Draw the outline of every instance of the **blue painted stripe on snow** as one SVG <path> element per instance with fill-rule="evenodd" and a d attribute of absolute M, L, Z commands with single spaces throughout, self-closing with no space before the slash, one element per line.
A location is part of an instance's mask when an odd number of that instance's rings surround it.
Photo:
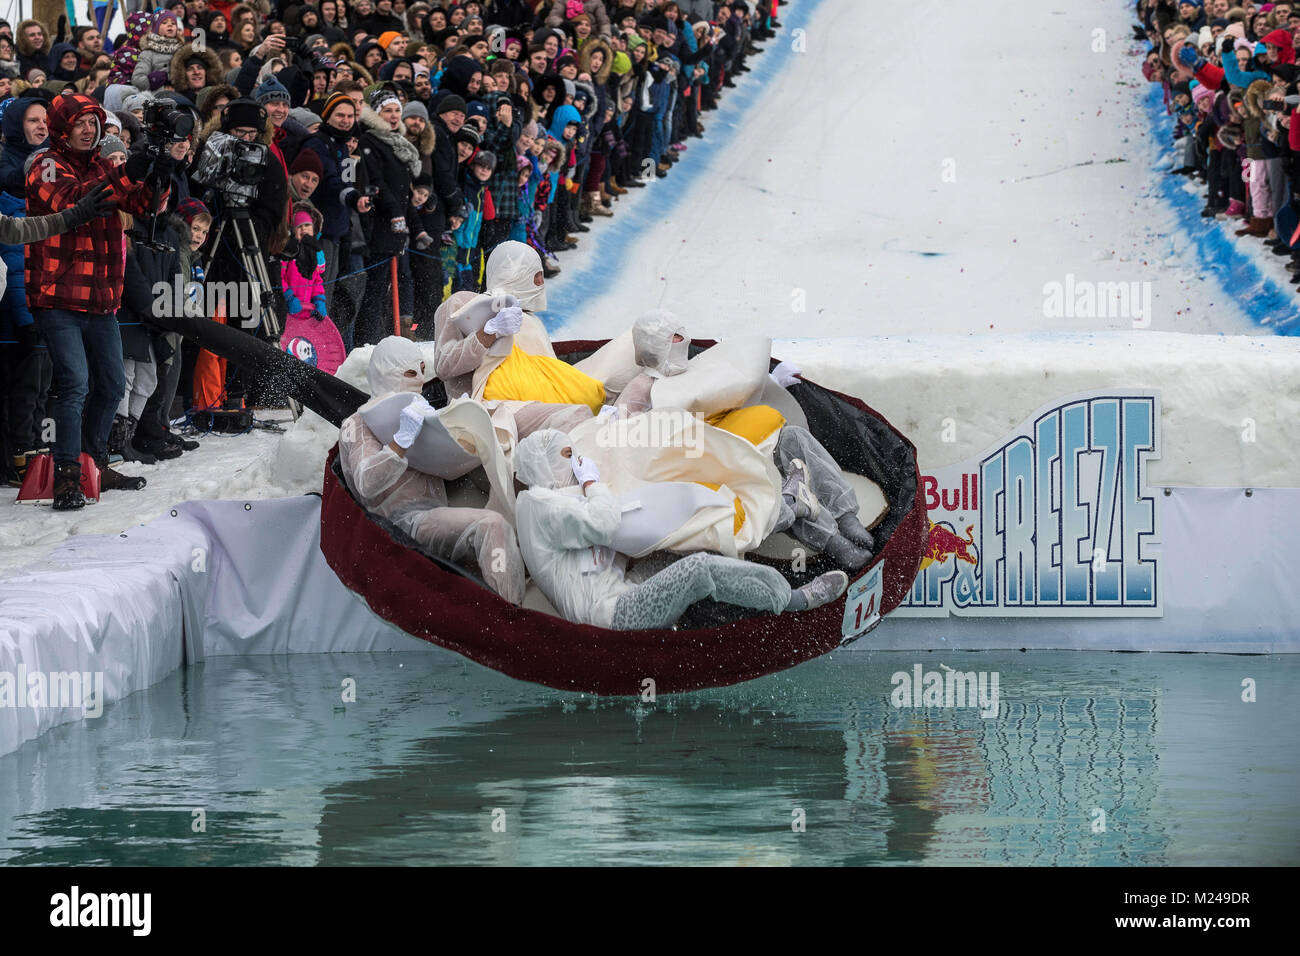
<path fill-rule="evenodd" d="M 625 269 L 646 266 L 630 263 L 635 243 L 674 211 L 702 175 L 712 172 L 711 162 L 717 154 L 729 148 L 746 114 L 793 55 L 814 55 L 793 53 L 792 30 L 805 29 L 823 0 L 800 0 L 780 10 L 782 26 L 776 37 L 766 41 L 762 52 L 748 59 L 749 73 L 739 76 L 736 89 L 727 89 L 717 110 L 700 115 L 709 127 L 703 139 L 689 141 L 689 148 L 667 177 L 646 188 L 652 192 L 630 209 L 619 211 L 616 218 L 588 236 L 595 244 L 588 265 L 576 273 L 565 271 L 548 285 L 548 309 L 540 316 L 548 331 L 553 333 L 578 315 L 585 304 L 601 296 Z M 656 303 L 637 303 L 627 321 Z"/>
<path fill-rule="evenodd" d="M 1227 227 L 1238 228 L 1240 220 L 1208 221 L 1200 216 L 1204 195 L 1183 190 L 1184 178 L 1157 171 L 1158 184 L 1163 197 L 1177 213 L 1184 231 L 1188 234 L 1204 267 L 1215 274 L 1242 312 L 1257 325 L 1281 335 L 1300 335 L 1300 298 L 1290 286 L 1283 285 L 1261 271 L 1253 255 L 1243 250 L 1243 246 Z M 1161 87 L 1152 84 L 1146 102 L 1155 144 L 1162 144 L 1172 130 L 1171 119 L 1165 115 Z M 1163 154 L 1165 147 L 1157 145 Z"/>

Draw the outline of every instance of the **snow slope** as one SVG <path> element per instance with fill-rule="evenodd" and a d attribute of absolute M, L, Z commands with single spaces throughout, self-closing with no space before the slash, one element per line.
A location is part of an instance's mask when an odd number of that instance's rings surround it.
<path fill-rule="evenodd" d="M 548 318 L 559 337 L 603 337 L 621 330 L 644 308 L 677 310 L 698 337 L 716 337 L 743 330 L 776 337 L 1118 330 L 1132 328 L 1131 318 L 1049 318 L 1044 315 L 1044 284 L 1076 280 L 1151 283 L 1152 328 L 1169 331 L 1252 333 L 1260 330 L 1223 291 L 1163 196 L 1164 131 L 1153 135 L 1127 5 L 1023 4 L 1000 0 L 970 6 L 924 2 L 899 6 L 847 0 L 800 1 L 783 9 L 787 29 L 804 31 L 807 53 L 793 51 L 794 33 L 773 40 L 719 111 L 704 114 L 707 141 L 690 140 L 688 153 L 665 179 L 620 203 L 616 219 L 594 225 L 599 255 L 568 253 Z M 1095 30 L 1105 30 L 1105 52 L 1093 52 Z"/>
<path fill-rule="evenodd" d="M 1065 281 L 1150 283 L 1154 332 L 1266 333 L 1205 265 L 1208 249 L 1170 186 L 1165 126 L 1155 131 L 1124 4 L 1058 9 L 998 0 L 966 6 L 924 1 L 903 7 L 849 0 L 795 0 L 781 10 L 785 27 L 742 76 L 670 175 L 624 197 L 613 220 L 597 219 L 582 249 L 561 256 L 564 273 L 550 284 L 548 323 L 555 338 L 612 337 L 647 307 L 672 307 L 700 338 L 759 332 L 778 338 L 775 353 L 803 363 L 811 378 L 861 396 L 914 437 L 926 469 L 974 454 L 1043 401 L 1080 388 L 1116 384 L 1163 386 L 1169 442 L 1162 482 L 1294 486 L 1300 352 L 1273 337 L 1217 343 L 1154 334 L 1146 348 L 1162 359 L 1152 367 L 1132 318 L 1047 318 L 1043 286 Z M 333 431 L 309 412 L 283 441 L 264 432 L 237 438 L 208 437 L 202 450 L 151 468 L 125 466 L 151 480 L 145 492 L 108 494 L 101 503 L 70 515 L 11 505 L 16 492 L 0 488 L 0 572 L 34 561 L 71 534 L 119 532 L 192 498 L 265 498 L 320 489 L 320 463 Z M 1261 442 L 1248 448 L 1236 438 L 1247 415 L 1259 424 Z M 940 444 L 937 422 L 956 417 L 958 443 Z M 1193 360 L 1198 381 L 1178 382 L 1180 348 Z M 1105 52 L 1092 51 L 1098 29 L 1105 31 Z M 1204 449 L 1190 438 L 1214 430 Z"/>

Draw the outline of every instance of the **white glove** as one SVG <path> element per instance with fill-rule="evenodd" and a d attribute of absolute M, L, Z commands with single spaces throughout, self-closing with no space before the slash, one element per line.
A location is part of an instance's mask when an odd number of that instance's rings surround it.
<path fill-rule="evenodd" d="M 511 307 L 519 307 L 520 304 L 516 296 L 504 293 L 493 295 L 490 305 L 493 312 L 498 312 Z"/>
<path fill-rule="evenodd" d="M 781 361 L 769 375 L 781 388 L 787 388 L 800 382 L 801 370 L 793 363 Z"/>
<path fill-rule="evenodd" d="M 489 334 L 504 336 L 510 336 L 519 332 L 522 328 L 523 312 L 519 306 L 511 306 L 503 309 L 485 323 L 483 330 Z"/>
<path fill-rule="evenodd" d="M 597 467 L 593 461 L 582 458 L 574 454 L 571 460 L 571 466 L 574 474 L 578 481 L 579 487 L 589 482 L 600 481 L 600 475 Z"/>
<path fill-rule="evenodd" d="M 611 421 L 619 419 L 619 410 L 617 406 L 607 405 L 603 405 L 597 417 L 600 419 L 606 419 Z"/>
<path fill-rule="evenodd" d="M 424 424 L 426 413 L 432 410 L 431 406 L 423 396 L 419 395 L 402 410 L 399 417 L 399 427 L 393 438 L 393 442 L 403 449 L 409 449 L 416 439 Z"/>

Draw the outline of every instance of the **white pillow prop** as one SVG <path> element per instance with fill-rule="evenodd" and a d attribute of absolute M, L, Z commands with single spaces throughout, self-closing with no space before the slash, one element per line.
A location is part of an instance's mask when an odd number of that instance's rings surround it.
<path fill-rule="evenodd" d="M 631 492 L 619 496 L 622 509 L 621 525 L 612 542 L 615 551 L 634 558 L 642 557 L 658 549 L 659 543 L 704 509 L 715 508 L 720 510 L 720 516 L 734 515 L 734 502 L 720 492 L 692 482 L 659 482 L 644 485 Z"/>
<path fill-rule="evenodd" d="M 620 394 L 627 386 L 629 382 L 643 371 L 636 363 L 631 329 L 609 341 L 590 356 L 574 364 L 575 368 L 605 384 L 608 393 L 614 395 Z"/>
<path fill-rule="evenodd" d="M 709 416 L 741 407 L 762 385 L 768 374 L 771 351 L 771 339 L 763 336 L 738 336 L 718 343 L 691 359 L 685 371 L 677 375 L 658 379 L 652 387 L 651 400 L 655 408 L 679 408 Z"/>
<path fill-rule="evenodd" d="M 514 296 L 506 294 L 499 296 L 489 293 L 484 293 L 474 296 L 453 314 L 452 318 L 461 334 L 467 337 L 477 334 L 500 310 L 509 307 L 519 307 L 519 300 Z M 513 336 L 500 336 L 487 352 L 492 355 L 509 355 L 513 345 Z M 494 300 L 499 298 L 504 301 L 497 303 L 499 308 L 494 306 Z"/>
<path fill-rule="evenodd" d="M 462 477 L 481 465 L 481 461 L 477 454 L 466 451 L 452 436 L 439 418 L 437 410 L 427 413 L 424 424 L 414 442 L 407 451 L 406 457 L 410 466 L 423 473 L 449 480 Z M 395 393 L 367 408 L 360 409 L 367 426 L 383 444 L 389 443 L 398 430 L 401 411 L 416 397 L 413 393 Z"/>

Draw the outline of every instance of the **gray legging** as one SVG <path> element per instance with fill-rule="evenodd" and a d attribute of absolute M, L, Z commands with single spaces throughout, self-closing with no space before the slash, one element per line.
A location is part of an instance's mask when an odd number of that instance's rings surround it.
<path fill-rule="evenodd" d="M 690 605 L 706 597 L 725 603 L 776 613 L 784 611 L 791 599 L 791 586 L 780 573 L 768 566 L 701 552 L 684 557 L 621 595 L 615 605 L 611 628 L 621 630 L 669 628 Z"/>
<path fill-rule="evenodd" d="M 774 531 L 789 530 L 796 539 L 819 550 L 823 550 L 830 539 L 839 533 L 837 519 L 845 514 L 857 515 L 859 507 L 855 493 L 845 480 L 838 465 L 827 451 L 806 428 L 786 424 L 779 437 L 773 456 L 783 477 L 790 473 L 790 462 L 797 457 L 807 464 L 810 473 L 811 489 L 823 507 L 816 519 L 796 518 L 792 509 L 783 496 L 780 500 L 780 511 Z"/>

